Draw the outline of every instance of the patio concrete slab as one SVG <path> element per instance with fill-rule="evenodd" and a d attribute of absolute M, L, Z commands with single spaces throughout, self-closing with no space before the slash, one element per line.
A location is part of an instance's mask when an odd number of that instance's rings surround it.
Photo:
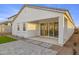
<path fill-rule="evenodd" d="M 36 40 L 28 39 L 23 40 L 33 44 L 38 44 L 38 45 L 42 43 L 42 42 Z"/>
<path fill-rule="evenodd" d="M 44 42 L 47 40 L 48 42 L 50 39 L 50 38 L 38 37 L 25 38 L 15 37 L 9 35 L 9 37 L 10 37 L 20 40 L 28 42 L 34 44 L 47 48 L 51 48 L 49 47 L 53 46 L 53 44 Z M 53 39 L 51 39 L 51 43 L 52 41 Z M 54 42 L 54 44 L 56 40 L 54 39 L 55 40 Z M 44 41 L 39 41 L 42 40 Z"/>
<path fill-rule="evenodd" d="M 42 43 L 38 45 L 42 46 L 46 48 L 50 48 L 50 47 L 54 45 L 52 44 L 51 44 L 43 42 L 44 43 Z"/>
<path fill-rule="evenodd" d="M 57 54 L 57 51 L 54 51 L 51 49 L 44 48 L 44 47 L 33 44 L 30 43 L 26 41 L 18 40 L 16 41 L 3 44 L 0 44 L 0 55 L 53 55 Z"/>
<path fill-rule="evenodd" d="M 28 39 L 35 40 L 43 42 L 52 44 L 57 45 L 58 45 L 58 39 L 57 38 L 53 38 L 43 37 L 36 36 L 38 37 L 31 37 Z"/>

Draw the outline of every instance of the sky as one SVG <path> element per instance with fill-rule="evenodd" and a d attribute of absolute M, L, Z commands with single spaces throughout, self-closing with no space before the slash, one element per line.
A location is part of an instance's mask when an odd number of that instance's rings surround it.
<path fill-rule="evenodd" d="M 76 26 L 79 26 L 79 4 L 34 4 L 37 6 L 44 6 L 52 8 L 57 8 L 68 9 L 71 15 Z M 0 22 L 6 21 L 6 17 L 7 18 L 18 13 L 21 8 L 22 8 L 23 4 L 0 4 Z"/>
<path fill-rule="evenodd" d="M 20 9 L 21 9 L 23 5 L 19 4 L 0 4 L 0 22 L 6 21 L 8 17 L 12 16 L 18 13 Z"/>

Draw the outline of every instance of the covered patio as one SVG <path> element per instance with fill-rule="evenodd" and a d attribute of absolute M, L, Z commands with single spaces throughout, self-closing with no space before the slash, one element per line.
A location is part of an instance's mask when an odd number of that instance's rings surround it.
<path fill-rule="evenodd" d="M 47 43 L 55 44 L 55 45 L 58 45 L 58 39 L 59 39 L 59 20 L 58 20 L 59 18 L 58 17 L 54 17 L 54 18 L 42 19 L 43 20 L 31 21 L 31 22 L 28 22 L 28 24 L 32 24 L 32 26 L 29 26 L 29 25 L 27 27 L 29 31 L 29 29 L 31 29 L 31 31 L 34 31 L 34 33 L 31 32 L 33 36 L 34 35 L 35 36 L 29 37 L 29 39 L 37 40 L 37 41 L 47 42 Z M 33 25 L 35 25 L 33 26 Z M 37 33 L 35 34 L 35 33 Z M 32 29 L 33 29 L 33 30 Z M 31 34 L 30 35 L 31 35 Z"/>

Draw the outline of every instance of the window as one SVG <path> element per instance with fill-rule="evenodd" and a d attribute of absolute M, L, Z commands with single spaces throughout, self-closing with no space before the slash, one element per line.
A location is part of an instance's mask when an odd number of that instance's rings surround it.
<path fill-rule="evenodd" d="M 24 22 L 23 27 L 23 31 L 27 30 L 26 29 L 26 24 Z"/>
<path fill-rule="evenodd" d="M 19 31 L 20 30 L 19 23 L 17 26 L 17 30 Z"/>
<path fill-rule="evenodd" d="M 28 23 L 27 26 L 27 30 L 36 30 L 36 24 L 32 23 Z"/>

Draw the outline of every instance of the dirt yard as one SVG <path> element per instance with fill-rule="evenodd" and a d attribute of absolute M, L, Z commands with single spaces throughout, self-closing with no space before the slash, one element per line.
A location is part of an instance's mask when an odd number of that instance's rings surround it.
<path fill-rule="evenodd" d="M 66 43 L 63 47 L 59 52 L 58 55 L 79 55 L 79 33 L 74 33 L 70 39 L 70 40 L 66 42 Z"/>

